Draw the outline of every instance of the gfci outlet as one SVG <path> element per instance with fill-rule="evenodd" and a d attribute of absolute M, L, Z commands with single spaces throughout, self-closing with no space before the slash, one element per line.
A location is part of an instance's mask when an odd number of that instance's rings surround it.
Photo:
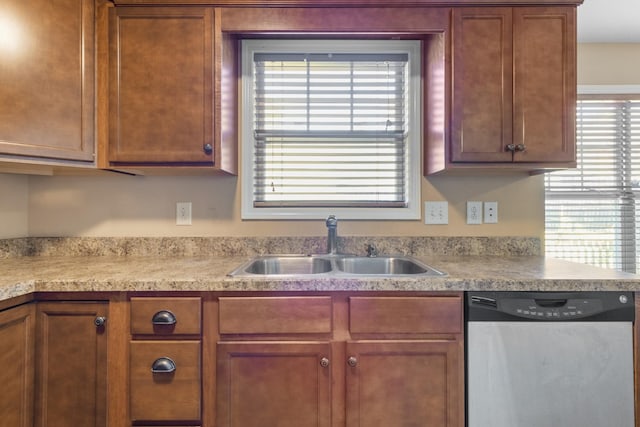
<path fill-rule="evenodd" d="M 482 216 L 483 204 L 481 201 L 467 201 L 467 224 L 482 224 L 483 220 Z"/>
<path fill-rule="evenodd" d="M 192 225 L 192 202 L 176 202 L 176 225 Z"/>

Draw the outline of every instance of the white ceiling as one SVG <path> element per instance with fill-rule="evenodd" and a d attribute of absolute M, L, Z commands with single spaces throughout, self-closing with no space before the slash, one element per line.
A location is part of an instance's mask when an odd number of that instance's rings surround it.
<path fill-rule="evenodd" d="M 577 13 L 578 23 L 577 28 L 578 42 L 585 43 L 640 43 L 640 0 L 584 0 L 583 4 L 578 6 Z"/>

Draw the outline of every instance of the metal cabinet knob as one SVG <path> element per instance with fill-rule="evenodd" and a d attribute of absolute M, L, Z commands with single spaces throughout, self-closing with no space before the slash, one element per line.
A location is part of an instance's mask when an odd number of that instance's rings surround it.
<path fill-rule="evenodd" d="M 175 362 L 171 358 L 167 357 L 162 357 L 155 360 L 152 365 L 151 369 L 152 373 L 157 373 L 164 374 L 171 373 L 175 372 L 177 368 Z"/>
<path fill-rule="evenodd" d="M 96 327 L 101 327 L 105 325 L 107 318 L 103 316 L 99 316 L 94 319 L 94 323 Z"/>
<path fill-rule="evenodd" d="M 515 144 L 509 144 L 505 147 L 506 151 L 512 152 L 514 152 L 516 151 L 516 147 Z"/>
<path fill-rule="evenodd" d="M 205 153 L 205 154 L 209 155 L 213 153 L 213 145 L 208 143 L 203 145 L 203 149 Z"/>
<path fill-rule="evenodd" d="M 352 367 L 356 367 L 358 363 L 357 358 L 353 356 L 350 356 L 347 361 L 348 365 Z"/>
<path fill-rule="evenodd" d="M 327 357 L 323 357 L 322 359 L 321 357 L 320 363 L 321 367 L 326 368 L 330 365 L 330 361 Z"/>
<path fill-rule="evenodd" d="M 519 144 L 515 146 L 515 151 L 519 152 L 523 152 L 526 151 L 526 147 L 525 144 Z"/>
<path fill-rule="evenodd" d="M 172 325 L 176 324 L 177 320 L 175 314 L 168 310 L 161 310 L 154 314 L 152 318 L 152 325 Z"/>

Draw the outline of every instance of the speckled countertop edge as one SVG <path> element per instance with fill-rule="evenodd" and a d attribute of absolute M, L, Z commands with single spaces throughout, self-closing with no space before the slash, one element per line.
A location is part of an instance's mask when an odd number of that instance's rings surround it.
<path fill-rule="evenodd" d="M 448 276 L 423 278 L 403 277 L 363 277 L 355 278 L 333 277 L 287 279 L 277 278 L 230 278 L 226 274 L 251 257 L 246 256 L 224 257 L 157 257 L 123 256 L 19 257 L 0 260 L 0 301 L 34 292 L 117 292 L 172 291 L 261 292 L 396 291 L 463 291 L 472 290 L 573 291 L 596 290 L 640 290 L 640 276 L 537 256 L 415 256 L 438 270 L 446 272 Z"/>

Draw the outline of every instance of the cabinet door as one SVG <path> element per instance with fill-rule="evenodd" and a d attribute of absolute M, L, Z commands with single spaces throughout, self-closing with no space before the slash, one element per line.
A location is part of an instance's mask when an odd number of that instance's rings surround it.
<path fill-rule="evenodd" d="M 450 157 L 452 162 L 512 162 L 512 153 L 506 150 L 506 145 L 511 143 L 512 137 L 512 14 L 510 8 L 458 8 L 453 11 L 453 86 L 452 119 Z"/>
<path fill-rule="evenodd" d="M 3 391 L 0 400 L 0 426 L 27 427 L 33 426 L 33 364 L 35 324 L 34 305 L 30 304 L 0 312 L 0 374 L 0 381 Z"/>
<path fill-rule="evenodd" d="M 458 341 L 435 340 L 423 341 L 360 341 L 347 343 L 347 427 L 410 427 L 425 426 L 460 427 L 464 426 L 463 355 L 462 343 Z"/>
<path fill-rule="evenodd" d="M 270 342 L 226 342 L 218 344 L 218 367 L 217 372 L 218 414 L 218 427 L 331 427 L 331 358 L 330 344 L 326 342 Z"/>
<path fill-rule="evenodd" d="M 515 152 L 514 160 L 524 162 L 575 162 L 576 61 L 576 40 L 575 7 L 549 7 L 547 8 L 514 8 L 514 68 L 515 72 L 514 145 L 524 145 L 524 150 Z"/>
<path fill-rule="evenodd" d="M 0 154 L 7 154 L 60 159 L 92 161 L 94 152 L 94 0 L 3 0 L 0 15 L 0 131 Z"/>
<path fill-rule="evenodd" d="M 105 326 L 96 326 L 96 317 L 106 317 L 108 308 L 107 303 L 74 303 L 53 302 L 38 304 L 37 313 L 38 319 L 36 349 L 36 408 L 35 427 L 106 427 L 106 339 Z"/>
<path fill-rule="evenodd" d="M 213 8 L 157 7 L 140 8 L 130 7 L 120 7 L 110 10 L 110 114 L 109 159 L 112 163 L 153 164 L 213 164 L 213 82 Z"/>

